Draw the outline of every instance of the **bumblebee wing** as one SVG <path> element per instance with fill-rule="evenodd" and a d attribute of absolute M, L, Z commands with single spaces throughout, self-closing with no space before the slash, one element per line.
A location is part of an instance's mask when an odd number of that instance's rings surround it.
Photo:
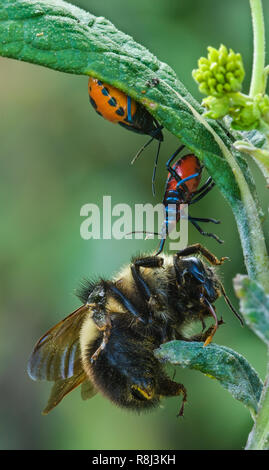
<path fill-rule="evenodd" d="M 71 378 L 61 380 L 57 380 L 54 384 L 51 390 L 50 396 L 46 407 L 45 408 L 42 413 L 44 415 L 48 414 L 52 409 L 58 405 L 65 396 L 75 388 L 81 384 L 83 385 L 84 380 L 86 380 L 86 376 L 85 372 L 81 372 L 79 375 L 70 377 Z"/>
<path fill-rule="evenodd" d="M 84 401 L 85 400 L 92 398 L 97 392 L 97 391 L 91 381 L 88 380 L 88 377 L 87 380 L 83 381 L 83 382 L 81 386 L 81 397 Z"/>
<path fill-rule="evenodd" d="M 40 338 L 34 348 L 29 360 L 27 369 L 29 375 L 33 380 L 64 381 L 73 377 L 77 378 L 82 374 L 83 370 L 81 362 L 81 357 L 79 335 L 81 327 L 86 315 L 90 312 L 89 306 L 85 305 L 76 310 L 52 328 Z M 72 380 L 64 386 L 70 385 L 71 388 Z"/>

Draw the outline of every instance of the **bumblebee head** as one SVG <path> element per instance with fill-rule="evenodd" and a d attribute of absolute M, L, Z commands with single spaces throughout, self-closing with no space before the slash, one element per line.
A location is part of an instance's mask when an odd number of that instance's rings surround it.
<path fill-rule="evenodd" d="M 181 260 L 181 280 L 180 284 L 182 283 L 189 290 L 190 294 L 194 298 L 201 295 L 201 292 L 205 296 L 210 303 L 214 303 L 221 294 L 220 284 L 212 268 L 204 264 L 199 258 L 193 257 L 189 257 Z"/>
<path fill-rule="evenodd" d="M 81 282 L 81 284 L 77 290 L 76 289 L 76 294 L 77 296 L 84 305 L 87 304 L 98 304 L 104 302 L 105 296 L 106 295 L 105 288 L 105 284 L 102 280 L 97 282 L 92 281 L 85 279 L 85 280 Z"/>
<path fill-rule="evenodd" d="M 199 258 L 193 257 L 187 257 L 189 258 L 184 258 L 179 262 L 181 263 L 180 268 L 177 268 L 177 276 L 188 289 L 190 297 L 195 298 L 199 296 L 203 304 L 203 299 L 207 306 L 210 306 L 211 313 L 214 317 L 212 305 L 222 294 L 229 307 L 243 326 L 243 320 L 239 314 L 235 310 L 226 294 L 223 286 L 212 268 L 202 262 Z"/>

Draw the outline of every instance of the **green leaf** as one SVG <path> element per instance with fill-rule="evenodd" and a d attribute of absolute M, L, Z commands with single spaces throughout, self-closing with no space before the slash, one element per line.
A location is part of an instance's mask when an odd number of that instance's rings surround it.
<path fill-rule="evenodd" d="M 264 134 L 258 130 L 256 129 L 249 131 L 242 131 L 241 134 L 243 139 L 241 140 L 245 140 L 252 144 L 254 147 L 258 148 L 262 148 L 265 146 L 266 142 L 266 138 Z"/>
<path fill-rule="evenodd" d="M 117 87 L 145 105 L 160 121 L 169 130 L 176 135 L 207 164 L 209 172 L 214 172 L 214 177 L 230 202 L 240 200 L 240 192 L 231 169 L 223 157 L 220 149 L 210 132 L 195 118 L 188 106 L 178 98 L 177 94 L 185 99 L 197 112 L 202 113 L 203 109 L 193 98 L 177 78 L 175 72 L 167 65 L 161 62 L 145 48 L 137 43 L 129 36 L 119 31 L 108 21 L 102 17 L 98 18 L 80 9 L 60 0 L 53 1 L 21 0 L 2 0 L 2 7 L 0 11 L 0 55 L 16 58 L 66 72 L 95 76 Z M 213 120 L 212 124 L 227 144 L 231 145 L 224 130 Z M 157 77 L 161 81 L 157 87 L 147 87 L 147 81 Z"/>
<path fill-rule="evenodd" d="M 263 123 L 263 131 L 256 129 L 252 131 L 246 132 L 238 132 L 236 142 L 234 142 L 234 146 L 238 151 L 243 152 L 251 156 L 255 162 L 259 167 L 265 178 L 267 186 L 269 185 L 269 150 L 266 136 L 269 136 L 269 128 L 267 123 Z"/>
<path fill-rule="evenodd" d="M 237 296 L 240 300 L 240 310 L 247 324 L 255 333 L 262 340 L 269 346 L 269 296 L 266 295 L 261 285 L 255 281 L 250 280 L 247 276 L 237 275 L 234 281 L 234 288 Z"/>
<path fill-rule="evenodd" d="M 248 407 L 255 413 L 257 413 L 258 405 L 262 389 L 262 383 L 256 372 L 251 366 L 245 358 L 236 352 L 226 347 L 213 344 L 203 347 L 203 343 L 196 342 L 172 341 L 163 345 L 155 352 L 157 358 L 163 361 L 178 365 L 184 368 L 188 368 L 198 370 L 207 375 L 218 380 L 222 386 L 228 390 L 234 398 L 238 400 Z"/>
<path fill-rule="evenodd" d="M 269 282 L 264 272 L 269 270 L 269 265 L 259 218 L 259 210 L 253 182 L 243 157 L 233 147 L 233 137 L 225 125 L 202 117 L 203 110 L 177 78 L 175 72 L 167 65 L 159 60 L 145 48 L 136 42 L 129 36 L 119 31 L 107 20 L 102 17 L 96 17 L 66 2 L 59 0 L 15 0 L 1 0 L 0 5 L 0 55 L 26 61 L 64 72 L 94 76 L 118 88 L 143 104 L 155 118 L 201 159 L 222 193 L 231 205 L 237 222 L 249 275 L 254 278 L 261 278 L 264 285 Z M 156 87 L 148 87 L 147 82 L 153 78 L 160 80 Z M 257 259 L 262 260 L 262 266 L 257 265 Z M 255 227 L 255 238 L 251 229 Z M 253 188 L 248 188 L 249 182 Z"/>

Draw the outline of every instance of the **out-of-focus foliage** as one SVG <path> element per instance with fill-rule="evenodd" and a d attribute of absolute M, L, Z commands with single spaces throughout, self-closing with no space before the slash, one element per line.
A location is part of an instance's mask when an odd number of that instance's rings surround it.
<path fill-rule="evenodd" d="M 127 240 L 81 240 L 80 235 L 80 207 L 88 202 L 102 205 L 102 195 L 112 195 L 112 203 L 156 203 L 161 201 L 166 174 L 164 164 L 178 144 L 178 140 L 166 133 L 157 175 L 156 198 L 151 195 L 151 175 L 156 145 L 147 150 L 132 168 L 128 163 L 146 139 L 100 119 L 88 103 L 87 78 L 55 72 L 44 68 L 0 58 L 1 69 L 0 80 L 1 120 L 0 132 L 1 278 L 1 316 L 0 367 L 1 379 L 0 448 L 91 449 L 237 449 L 243 447 L 252 425 L 248 410 L 235 400 L 215 382 L 197 372 L 177 369 L 176 379 L 187 387 L 188 397 L 184 421 L 177 420 L 178 399 L 166 399 L 159 410 L 141 416 L 120 410 L 99 395 L 88 401 L 81 401 L 79 390 L 71 393 L 49 416 L 41 417 L 41 410 L 48 397 L 50 385 L 33 383 L 26 374 L 27 360 L 35 341 L 50 327 L 80 305 L 73 293 L 83 277 L 110 276 L 137 252 L 154 249 L 159 241 Z M 72 2 L 98 16 L 105 16 L 121 30 L 131 35 L 174 69 L 179 77 L 198 100 L 200 95 L 190 73 L 209 44 L 217 48 L 221 42 L 242 53 L 246 71 L 244 84 L 247 88 L 252 56 L 251 45 L 251 28 L 248 3 L 237 0 L 223 2 L 187 0 L 154 0 L 130 2 L 119 0 L 86 0 Z M 226 243 L 219 247 L 214 240 L 205 240 L 190 227 L 189 243 L 202 242 L 218 256 L 228 256 L 232 261 L 221 268 L 223 283 L 234 304 L 239 307 L 232 291 L 232 279 L 237 272 L 245 273 L 236 225 L 227 204 L 216 188 L 193 208 L 191 214 L 222 219 L 217 232 Z M 215 341 L 238 351 L 246 357 L 263 378 L 265 370 L 265 346 L 246 328 L 241 328 L 221 299 L 215 306 L 226 323 L 214 337 Z M 268 191 L 265 187 L 263 177 L 252 165 L 263 207 L 267 211 Z M 264 3 L 267 35 L 269 30 L 269 5 Z M 263 226 L 268 234 L 268 219 Z M 241 26 L 238 30 L 238 14 Z"/>
<path fill-rule="evenodd" d="M 261 285 L 254 281 L 250 280 L 247 276 L 237 275 L 234 281 L 234 287 L 237 295 L 240 300 L 240 309 L 245 319 L 247 324 L 256 334 L 259 337 L 269 346 L 269 296 L 264 291 Z"/>

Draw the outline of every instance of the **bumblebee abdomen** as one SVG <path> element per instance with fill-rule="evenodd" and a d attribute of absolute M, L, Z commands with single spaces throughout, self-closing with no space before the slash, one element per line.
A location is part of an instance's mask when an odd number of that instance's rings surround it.
<path fill-rule="evenodd" d="M 158 405 L 160 396 L 156 393 L 157 378 L 160 368 L 160 364 L 153 354 L 153 344 L 145 338 L 139 337 L 134 331 L 126 330 L 127 322 L 125 326 L 121 320 L 114 323 L 109 340 L 105 347 L 100 353 L 95 361 L 91 364 L 91 359 L 92 355 L 101 343 L 101 339 L 97 338 L 90 346 L 87 351 L 88 365 L 88 373 L 91 379 L 100 392 L 108 398 L 118 406 L 138 411 L 144 409 L 151 408 Z"/>

